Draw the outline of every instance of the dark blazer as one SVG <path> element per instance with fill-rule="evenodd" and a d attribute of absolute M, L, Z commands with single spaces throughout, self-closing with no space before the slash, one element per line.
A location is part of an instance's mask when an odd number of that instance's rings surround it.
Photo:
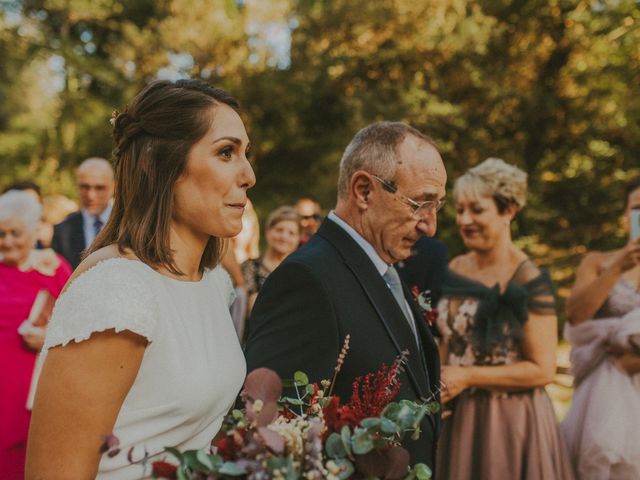
<path fill-rule="evenodd" d="M 441 241 L 435 238 L 427 237 L 421 237 L 414 246 L 413 251 L 411 256 L 405 260 L 395 265 L 402 279 L 409 288 L 416 286 L 419 292 L 423 292 L 427 290 L 431 292 L 432 307 L 436 307 L 438 301 L 441 295 L 442 283 L 446 273 L 448 265 L 448 250 L 445 244 Z"/>
<path fill-rule="evenodd" d="M 351 335 L 349 352 L 336 381 L 334 392 L 346 403 L 350 398 L 354 378 L 379 370 L 382 363 L 390 365 L 404 349 L 410 352 L 405 372 L 400 375 L 401 387 L 396 399 L 420 400 L 430 397 L 439 383 L 439 360 L 437 347 L 429 330 L 423 322 L 417 322 L 421 343 L 419 348 L 408 323 L 387 285 L 365 252 L 344 230 L 331 220 L 325 220 L 318 232 L 307 244 L 289 256 L 267 279 L 252 310 L 246 354 L 248 372 L 261 366 L 271 368 L 284 378 L 292 378 L 296 370 L 305 371 L 313 383 L 332 378 L 338 355 L 346 335 Z M 405 438 L 404 446 L 410 451 L 412 464 L 422 461 L 433 468 L 439 417 L 426 417 L 422 423 L 422 434 L 418 442 Z M 413 309 L 416 320 L 421 317 L 406 287 L 405 295 Z"/>
<path fill-rule="evenodd" d="M 75 269 L 81 261 L 81 254 L 85 247 L 85 242 L 83 226 L 83 218 L 81 212 L 78 211 L 69 215 L 63 222 L 54 226 L 54 232 L 51 246 L 54 250 L 65 258 L 71 265 Z"/>

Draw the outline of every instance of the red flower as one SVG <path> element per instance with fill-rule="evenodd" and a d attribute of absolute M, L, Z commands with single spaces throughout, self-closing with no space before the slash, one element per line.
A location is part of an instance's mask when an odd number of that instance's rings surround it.
<path fill-rule="evenodd" d="M 436 321 L 438 317 L 438 311 L 435 309 L 425 313 L 425 317 L 429 325 L 433 325 Z"/>
<path fill-rule="evenodd" d="M 362 377 L 357 377 L 353 383 L 352 397 L 349 403 L 343 406 L 339 406 L 339 398 L 334 396 L 329 399 L 323 410 L 325 421 L 327 428 L 326 435 L 332 432 L 339 432 L 344 425 L 357 426 L 364 418 L 376 417 L 380 415 L 384 409 L 392 400 L 399 391 L 400 384 L 397 378 L 399 364 L 397 363 L 389 367 L 383 364 L 380 370 L 376 374 L 370 373 Z"/>
<path fill-rule="evenodd" d="M 156 478 L 177 479 L 177 466 L 164 461 L 156 461 L 152 463 L 152 473 Z"/>
<path fill-rule="evenodd" d="M 339 413 L 340 405 L 339 406 L 340 399 L 336 396 L 332 396 L 324 407 L 323 411 L 325 422 L 327 429 L 327 434 L 333 432 L 339 431 L 342 426 L 340 423 Z"/>
<path fill-rule="evenodd" d="M 399 390 L 400 386 L 397 376 L 399 366 L 395 364 L 389 367 L 382 363 L 380 370 L 374 374 L 370 373 L 364 376 L 356 378 L 353 385 L 352 397 L 349 404 L 345 405 L 343 415 L 358 424 L 362 420 L 366 418 L 379 416 L 387 405 L 391 402 Z"/>

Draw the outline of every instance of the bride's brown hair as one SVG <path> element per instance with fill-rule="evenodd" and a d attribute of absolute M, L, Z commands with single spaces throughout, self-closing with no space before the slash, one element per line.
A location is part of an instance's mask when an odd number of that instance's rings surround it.
<path fill-rule="evenodd" d="M 174 196 L 175 184 L 184 171 L 189 151 L 210 129 L 216 106 L 224 104 L 239 112 L 239 105 L 227 92 L 195 80 L 180 80 L 175 82 L 157 81 L 145 87 L 121 113 L 114 113 L 113 119 L 115 182 L 114 204 L 109 220 L 92 245 L 91 252 L 111 244 L 117 244 L 122 254 L 128 248 L 142 261 L 156 268 L 161 266 L 177 275 L 183 275 L 175 263 L 169 241 L 170 224 L 174 206 Z M 206 246 L 200 262 L 200 271 L 214 267 L 220 259 L 223 241 L 216 237 L 211 237 Z"/>

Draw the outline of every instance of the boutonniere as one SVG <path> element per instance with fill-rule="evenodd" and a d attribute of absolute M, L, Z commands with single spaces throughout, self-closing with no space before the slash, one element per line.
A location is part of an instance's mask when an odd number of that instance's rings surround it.
<path fill-rule="evenodd" d="M 432 327 L 438 316 L 437 309 L 432 306 L 431 290 L 425 290 L 420 292 L 417 285 L 415 285 L 410 289 L 413 295 L 415 300 L 423 314 L 424 319 L 430 327 Z"/>

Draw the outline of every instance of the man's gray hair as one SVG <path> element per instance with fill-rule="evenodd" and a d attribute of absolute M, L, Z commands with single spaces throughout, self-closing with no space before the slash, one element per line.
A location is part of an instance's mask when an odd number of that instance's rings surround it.
<path fill-rule="evenodd" d="M 10 190 L 0 196 L 0 221 L 5 221 L 9 219 L 17 219 L 23 222 L 28 231 L 34 232 L 39 224 L 41 217 L 42 208 L 39 202 L 29 193 L 25 191 L 14 190 Z"/>
<path fill-rule="evenodd" d="M 341 159 L 338 183 L 338 199 L 347 198 L 349 191 L 351 179 L 356 171 L 363 170 L 387 180 L 393 181 L 395 177 L 397 168 L 397 148 L 409 134 L 423 140 L 435 147 L 434 141 L 416 129 L 404 123 L 383 121 L 372 124 L 364 128 L 357 133 L 346 148 Z"/>

